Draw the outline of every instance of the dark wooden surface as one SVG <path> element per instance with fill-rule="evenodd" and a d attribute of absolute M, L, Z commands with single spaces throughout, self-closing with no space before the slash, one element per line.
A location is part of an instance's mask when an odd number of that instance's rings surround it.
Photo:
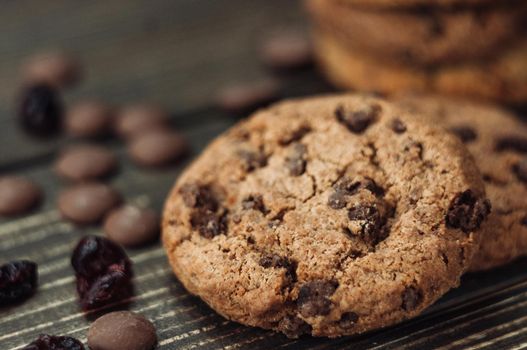
<path fill-rule="evenodd" d="M 0 222 L 0 263 L 24 258 L 36 261 L 40 267 L 40 285 L 36 295 L 22 305 L 0 310 L 0 349 L 19 349 L 41 333 L 73 336 L 85 342 L 90 320 L 107 310 L 85 315 L 78 308 L 69 258 L 73 247 L 83 233 L 101 233 L 98 227 L 77 228 L 61 220 L 54 205 L 58 191 L 65 186 L 52 172 L 51 165 L 58 148 L 71 140 L 61 139 L 39 142 L 26 138 L 16 127 L 12 106 L 18 82 L 17 69 L 24 58 L 40 49 L 59 46 L 77 53 L 85 64 L 87 78 L 81 87 L 66 95 L 68 104 L 82 97 L 97 97 L 116 104 L 139 100 L 151 100 L 167 106 L 173 114 L 173 123 L 190 139 L 195 156 L 214 137 L 234 123 L 235 119 L 216 110 L 212 104 L 214 91 L 224 83 L 254 79 L 267 75 L 256 59 L 257 42 L 263 35 L 280 26 L 304 26 L 303 16 L 296 1 L 272 0 L 73 1 L 69 0 L 41 1 L 0 1 L 0 174 L 16 173 L 28 176 L 43 186 L 47 196 L 42 208 L 28 216 Z M 425 349 L 442 347 L 452 349 L 519 349 L 527 346 L 527 260 L 523 259 L 494 271 L 464 276 L 461 287 L 452 291 L 420 317 L 394 327 L 353 338 L 327 339 L 306 338 L 291 340 L 279 334 L 246 327 L 224 320 L 196 298 L 189 295 L 171 274 L 162 249 L 158 243 L 145 248 L 127 251 L 134 262 L 136 293 L 129 308 L 144 314 L 154 322 L 158 331 L 160 349 L 378 349 Z M 121 158 L 121 172 L 111 181 L 128 200 L 160 209 L 167 191 L 185 164 L 157 171 L 138 169 L 128 161 L 123 145 L 113 139 L 105 141 Z M 284 96 L 304 95 L 329 90 L 315 73 L 306 71 L 284 79 Z"/>

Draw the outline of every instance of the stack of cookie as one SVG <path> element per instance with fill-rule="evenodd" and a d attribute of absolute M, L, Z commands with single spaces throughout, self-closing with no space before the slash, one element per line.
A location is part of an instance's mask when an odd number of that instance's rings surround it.
<path fill-rule="evenodd" d="M 316 53 L 323 70 L 332 82 L 341 87 L 389 94 L 402 91 L 428 91 L 444 94 L 486 99 L 515 104 L 527 101 L 527 44 L 525 29 L 527 21 L 527 2 L 520 0 L 495 1 L 471 0 L 307 0 L 306 4 L 314 23 L 314 36 Z"/>

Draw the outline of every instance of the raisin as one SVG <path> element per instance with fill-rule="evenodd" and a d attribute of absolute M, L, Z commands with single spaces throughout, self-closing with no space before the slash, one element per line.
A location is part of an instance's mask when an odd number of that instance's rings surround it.
<path fill-rule="evenodd" d="M 413 287 L 410 287 L 406 288 L 402 295 L 402 308 L 406 311 L 411 311 L 416 309 L 422 301 L 423 298 L 421 292 L 417 289 Z"/>
<path fill-rule="evenodd" d="M 266 254 L 259 260 L 259 265 L 265 268 L 284 268 L 286 271 L 286 277 L 289 282 L 293 283 L 297 281 L 296 268 L 297 264 L 284 257 L 282 257 L 276 254 Z"/>
<path fill-rule="evenodd" d="M 305 158 L 307 150 L 305 145 L 297 143 L 293 147 L 293 149 L 289 156 L 285 160 L 285 164 L 291 176 L 299 176 L 304 173 L 306 168 L 307 162 Z"/>
<path fill-rule="evenodd" d="M 85 349 L 82 343 L 76 339 L 69 337 L 60 336 L 56 336 L 41 334 L 37 339 L 28 345 L 21 350 L 83 350 Z"/>
<path fill-rule="evenodd" d="M 45 84 L 38 84 L 27 88 L 23 91 L 18 112 L 21 125 L 25 131 L 32 135 L 41 137 L 55 135 L 60 129 L 62 124 L 63 108 L 62 104 L 55 89 Z"/>
<path fill-rule="evenodd" d="M 509 135 L 501 138 L 497 140 L 495 148 L 498 151 L 506 151 L 504 150 L 516 151 L 522 153 L 527 153 L 527 138 L 513 135 Z"/>
<path fill-rule="evenodd" d="M 269 212 L 267 208 L 265 206 L 261 195 L 251 195 L 246 198 L 242 200 L 242 208 L 245 210 L 255 210 L 259 211 L 264 214 L 265 214 Z"/>
<path fill-rule="evenodd" d="M 391 123 L 391 127 L 394 132 L 398 134 L 402 134 L 402 133 L 406 132 L 407 128 L 406 126 L 400 119 L 396 118 L 394 119 L 393 119 Z"/>
<path fill-rule="evenodd" d="M 302 319 L 296 316 L 291 316 L 287 315 L 280 321 L 278 327 L 287 337 L 292 338 L 297 338 L 303 334 L 310 334 L 312 330 L 312 327 Z"/>
<path fill-rule="evenodd" d="M 182 186 L 179 192 L 182 196 L 184 202 L 187 207 L 192 208 L 203 208 L 211 210 L 216 211 L 218 207 L 218 203 L 209 185 L 204 185 L 202 186 L 194 184 L 187 184 Z"/>
<path fill-rule="evenodd" d="M 37 286 L 38 273 L 37 272 L 37 265 L 30 261 L 13 261 L 1 266 L 0 267 L 0 307 L 21 301 L 27 298 L 33 294 Z"/>
<path fill-rule="evenodd" d="M 77 290 L 80 297 L 80 304 L 84 310 L 89 310 L 107 305 L 111 303 L 120 301 L 130 297 L 133 293 L 131 262 L 122 248 L 113 242 L 103 237 L 89 236 L 85 236 L 78 244 L 73 253 L 71 262 L 76 274 Z"/>
<path fill-rule="evenodd" d="M 359 134 L 363 133 L 376 119 L 381 110 L 380 105 L 374 104 L 372 105 L 368 105 L 361 109 L 353 111 L 346 111 L 343 106 L 339 106 L 335 111 L 335 115 L 338 121 L 342 124 L 347 127 L 348 130 L 354 133 Z"/>
<path fill-rule="evenodd" d="M 251 172 L 259 168 L 261 168 L 267 165 L 267 158 L 265 154 L 261 151 L 255 152 L 244 150 L 238 152 L 238 156 L 242 159 L 243 163 L 243 167 L 246 172 Z"/>
<path fill-rule="evenodd" d="M 302 285 L 299 291 L 297 302 L 298 309 L 301 315 L 305 317 L 311 317 L 319 315 L 328 315 L 333 304 L 329 298 L 334 293 L 338 286 L 337 282 L 333 280 L 328 281 L 324 280 L 315 280 L 313 281 L 307 282 Z"/>
<path fill-rule="evenodd" d="M 198 230 L 201 235 L 206 238 L 213 238 L 213 237 L 226 232 L 227 228 L 227 223 L 226 210 L 219 213 L 216 213 L 207 209 L 198 209 L 191 214 L 190 224 L 193 228 Z"/>
<path fill-rule="evenodd" d="M 463 232 L 468 233 L 479 228 L 481 224 L 486 218 L 490 212 L 491 208 L 491 203 L 486 199 L 477 198 L 471 190 L 467 190 L 455 196 L 451 203 L 446 216 L 446 224 L 448 227 L 461 229 Z"/>
<path fill-rule="evenodd" d="M 467 126 L 456 126 L 449 128 L 449 131 L 456 135 L 463 143 L 468 143 L 473 141 L 477 139 L 477 134 L 475 130 L 471 127 Z"/>
<path fill-rule="evenodd" d="M 356 313 L 352 312 L 347 312 L 342 314 L 340 319 L 338 323 L 340 327 L 345 329 L 353 327 L 357 322 L 359 318 L 359 317 Z"/>
<path fill-rule="evenodd" d="M 527 183 L 527 158 L 526 158 L 514 165 L 512 169 L 518 179 L 519 180 L 525 183 Z"/>

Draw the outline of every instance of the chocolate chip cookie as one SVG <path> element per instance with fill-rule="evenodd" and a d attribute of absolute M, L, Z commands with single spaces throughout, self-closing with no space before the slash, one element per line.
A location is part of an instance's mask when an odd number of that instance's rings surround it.
<path fill-rule="evenodd" d="M 479 243 L 479 228 L 490 212 L 490 204 L 485 198 L 483 181 L 472 159 L 459 140 L 441 129 L 429 127 L 384 100 L 360 95 L 337 95 L 281 103 L 257 113 L 216 139 L 179 178 L 166 202 L 163 221 L 163 241 L 174 272 L 189 291 L 197 295 L 225 317 L 245 324 L 280 331 L 291 337 L 307 334 L 332 337 L 363 332 L 392 324 L 416 315 L 451 288 L 458 285 L 460 276 L 468 266 Z"/>
<path fill-rule="evenodd" d="M 391 94 L 403 91 L 424 92 L 435 92 L 455 96 L 463 96 L 512 103 L 520 103 L 527 100 L 527 40 L 520 40 L 506 50 L 497 52 L 497 56 L 489 59 L 450 65 L 440 65 L 424 68 L 408 65 L 391 64 L 383 62 L 352 49 L 327 31 L 318 28 L 314 30 L 315 50 L 318 60 L 327 77 L 336 85 L 345 88 L 358 89 Z"/>
<path fill-rule="evenodd" d="M 483 175 L 488 196 L 492 204 L 493 210 L 486 223 L 482 227 L 483 237 L 480 250 L 476 255 L 470 270 L 482 270 L 501 265 L 510 261 L 519 256 L 527 254 L 527 173 L 527 127 L 508 112 L 497 107 L 434 96 L 415 96 L 393 98 L 397 103 L 430 122 L 442 124 L 461 139 L 472 153 Z"/>
<path fill-rule="evenodd" d="M 518 36 L 518 27 L 526 19 L 527 5 L 516 2 L 505 2 L 486 7 L 474 9 L 443 9 L 427 7 L 401 11 L 377 11 L 353 6 L 346 2 L 335 0 L 307 0 L 306 4 L 313 20 L 321 27 L 331 32 L 346 44 L 358 52 L 366 52 L 380 59 L 408 64 L 426 65 L 458 62 L 469 59 L 478 59 L 491 56 L 497 50 L 505 47 Z"/>

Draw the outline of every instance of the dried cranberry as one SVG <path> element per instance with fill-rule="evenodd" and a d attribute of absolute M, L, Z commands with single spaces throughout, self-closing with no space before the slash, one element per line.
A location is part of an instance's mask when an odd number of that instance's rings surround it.
<path fill-rule="evenodd" d="M 70 337 L 56 336 L 41 334 L 37 339 L 22 349 L 23 350 L 83 350 L 85 349 L 82 343 L 76 339 Z"/>
<path fill-rule="evenodd" d="M 25 89 L 22 93 L 18 112 L 21 124 L 25 131 L 36 136 L 49 136 L 57 133 L 60 129 L 62 124 L 63 108 L 62 103 L 55 89 L 45 84 L 38 84 Z"/>
<path fill-rule="evenodd" d="M 74 250 L 71 262 L 76 273 L 77 283 L 77 290 L 79 294 L 81 306 L 85 310 L 89 310 L 107 305 L 111 303 L 120 301 L 131 296 L 133 292 L 131 262 L 122 248 L 113 242 L 103 237 L 91 236 L 87 236 L 82 239 Z"/>
<path fill-rule="evenodd" d="M 32 295 L 36 289 L 37 283 L 37 266 L 35 263 L 28 261 L 13 261 L 1 266 L 0 267 L 0 306 L 6 305 L 20 301 Z"/>

